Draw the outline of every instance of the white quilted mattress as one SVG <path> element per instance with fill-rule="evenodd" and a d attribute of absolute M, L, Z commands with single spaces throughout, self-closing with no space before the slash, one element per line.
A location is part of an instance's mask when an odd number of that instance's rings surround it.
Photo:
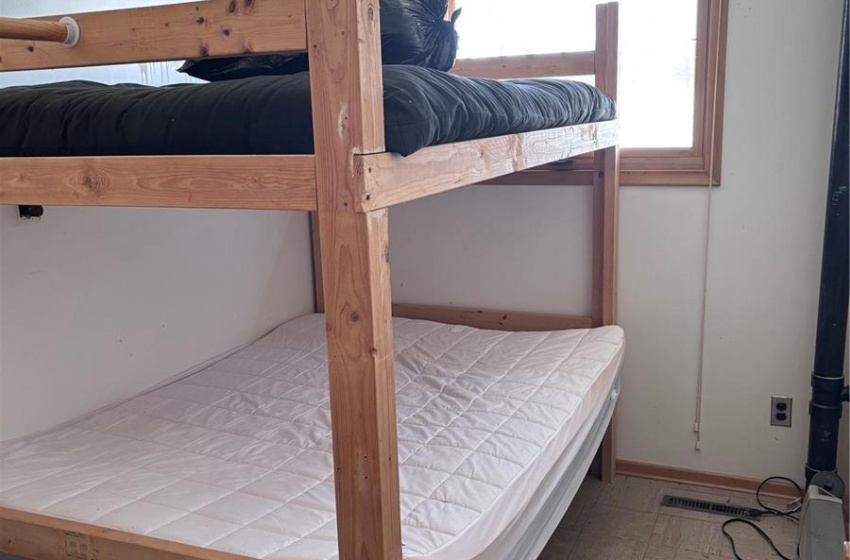
<path fill-rule="evenodd" d="M 331 559 L 336 557 L 333 474 L 323 315 L 308 315 L 282 325 L 268 336 L 197 373 L 47 435 L 0 446 L 0 505 L 262 559 Z M 619 327 L 539 333 L 508 333 L 395 318 L 396 371 L 404 558 L 447 559 L 474 558 L 493 538 L 510 525 L 576 433 L 609 392 L 621 361 L 624 337 Z"/>

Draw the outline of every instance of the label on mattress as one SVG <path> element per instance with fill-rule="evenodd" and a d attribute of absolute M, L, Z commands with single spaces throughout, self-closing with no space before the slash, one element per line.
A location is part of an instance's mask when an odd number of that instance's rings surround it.
<path fill-rule="evenodd" d="M 90 560 L 91 554 L 93 550 L 90 537 L 87 535 L 68 531 L 65 535 L 65 554 L 68 559 L 83 560 Z"/>

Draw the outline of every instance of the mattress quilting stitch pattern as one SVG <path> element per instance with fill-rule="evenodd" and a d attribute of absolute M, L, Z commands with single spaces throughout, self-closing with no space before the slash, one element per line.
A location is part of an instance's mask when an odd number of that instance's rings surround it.
<path fill-rule="evenodd" d="M 324 318 L 311 314 L 285 324 L 261 340 L 187 378 L 131 400 L 74 425 L 43 436 L 0 447 L 0 505 L 268 560 L 303 558 L 326 560 L 337 558 L 333 474 Z M 402 319 L 394 319 L 403 542 L 406 557 L 421 557 L 440 548 L 474 523 L 580 409 L 583 395 L 622 345 L 622 331 L 617 328 L 536 333 L 507 333 Z"/>

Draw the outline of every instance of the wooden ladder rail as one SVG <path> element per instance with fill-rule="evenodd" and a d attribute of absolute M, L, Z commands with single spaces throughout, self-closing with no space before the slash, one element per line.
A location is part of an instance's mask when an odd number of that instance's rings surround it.
<path fill-rule="evenodd" d="M 0 17 L 0 39 L 6 39 L 62 43 L 68 46 L 74 46 L 79 38 L 79 26 L 73 18 L 63 18 L 56 22 L 34 19 L 24 19 Z"/>
<path fill-rule="evenodd" d="M 321 248 L 322 290 L 326 318 L 339 560 L 401 560 L 402 556 L 394 366 L 389 268 L 388 223 L 387 208 L 358 213 L 358 175 L 355 167 L 358 154 L 384 152 L 384 132 L 379 3 L 360 0 L 337 0 L 333 3 L 307 0 L 306 7 L 315 151 L 318 211 L 318 238 Z"/>

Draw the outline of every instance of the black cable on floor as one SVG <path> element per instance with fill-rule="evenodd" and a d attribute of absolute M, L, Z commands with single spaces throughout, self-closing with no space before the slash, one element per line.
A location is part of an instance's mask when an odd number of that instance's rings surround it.
<path fill-rule="evenodd" d="M 799 518 L 792 514 L 801 510 L 804 493 L 802 489 L 794 480 L 789 478 L 780 476 L 772 476 L 761 482 L 756 491 L 756 500 L 762 509 L 762 515 L 767 516 L 787 517 L 795 522 L 799 522 Z M 762 489 L 768 482 L 773 480 L 780 480 L 792 484 L 798 492 L 800 503 L 789 510 L 785 511 L 770 507 L 763 503 L 760 494 Z M 766 541 L 775 552 L 784 560 L 794 560 L 786 556 L 780 551 L 767 533 L 760 527 L 751 521 L 743 518 L 734 518 L 726 521 L 722 524 L 721 529 L 722 533 L 729 541 L 731 545 L 734 557 L 738 560 L 745 560 L 738 554 L 733 537 L 727 530 L 727 526 L 735 523 L 742 524 L 752 527 L 762 539 Z"/>
<path fill-rule="evenodd" d="M 757 502 L 762 508 L 765 513 L 784 517 L 788 517 L 799 523 L 799 519 L 794 514 L 801 510 L 804 497 L 804 491 L 795 481 L 789 478 L 781 476 L 771 476 L 762 481 L 758 487 L 755 495 Z M 790 483 L 796 490 L 799 496 L 799 503 L 792 509 L 785 511 L 778 510 L 765 505 L 761 500 L 760 494 L 763 487 L 772 480 L 778 480 Z"/>

